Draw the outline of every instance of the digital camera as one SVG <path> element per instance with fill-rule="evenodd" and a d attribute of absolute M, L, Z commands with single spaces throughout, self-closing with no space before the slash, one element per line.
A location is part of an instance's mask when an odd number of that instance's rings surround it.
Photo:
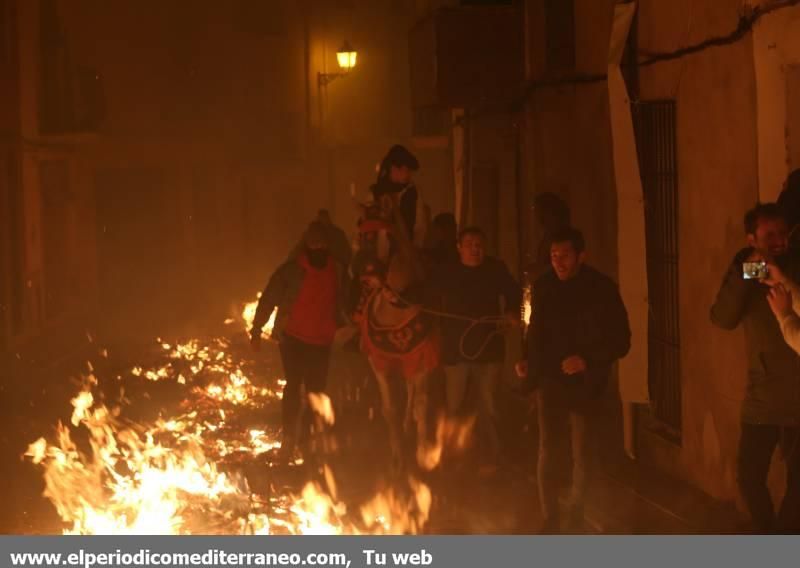
<path fill-rule="evenodd" d="M 766 261 L 755 261 L 753 262 L 743 262 L 743 278 L 748 279 L 765 280 L 769 275 Z"/>

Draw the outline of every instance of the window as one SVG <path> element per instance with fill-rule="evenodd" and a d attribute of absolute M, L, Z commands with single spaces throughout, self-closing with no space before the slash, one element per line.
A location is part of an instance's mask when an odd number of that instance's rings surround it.
<path fill-rule="evenodd" d="M 650 311 L 648 337 L 649 382 L 652 412 L 663 433 L 675 441 L 681 441 L 681 380 L 680 357 L 678 205 L 676 149 L 676 114 L 674 101 L 666 100 L 636 103 L 633 107 L 637 149 L 644 194 L 647 270 Z"/>

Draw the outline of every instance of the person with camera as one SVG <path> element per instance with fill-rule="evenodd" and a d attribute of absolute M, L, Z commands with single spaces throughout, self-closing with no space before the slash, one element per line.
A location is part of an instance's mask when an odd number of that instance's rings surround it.
<path fill-rule="evenodd" d="M 745 215 L 744 224 L 748 246 L 736 254 L 724 278 L 711 309 L 711 322 L 722 329 L 733 330 L 741 325 L 744 329 L 748 355 L 748 376 L 746 392 L 741 409 L 741 428 L 737 464 L 737 480 L 740 491 L 750 513 L 754 527 L 760 533 L 794 531 L 800 528 L 800 454 L 797 447 L 800 435 L 800 357 L 787 344 L 770 306 L 769 266 L 797 283 L 800 272 L 800 258 L 788 247 L 788 229 L 782 210 L 774 203 L 758 204 Z M 787 469 L 785 496 L 778 512 L 774 508 L 767 485 L 768 472 L 775 450 L 780 444 Z"/>
<path fill-rule="evenodd" d="M 303 238 L 303 246 L 274 272 L 260 298 L 250 333 L 252 349 L 260 351 L 261 334 L 274 309 L 278 309 L 271 338 L 279 343 L 280 354 L 286 381 L 282 401 L 282 436 L 281 459 L 291 458 L 298 440 L 297 426 L 302 405 L 301 386 L 305 387 L 306 393 L 322 393 L 326 387 L 331 346 L 338 328 L 345 325 L 345 267 L 331 255 L 328 229 L 317 220 L 308 226 Z"/>

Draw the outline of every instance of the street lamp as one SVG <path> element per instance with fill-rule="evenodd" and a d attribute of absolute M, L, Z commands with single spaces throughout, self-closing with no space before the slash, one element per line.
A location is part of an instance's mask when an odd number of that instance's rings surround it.
<path fill-rule="evenodd" d="M 337 51 L 337 62 L 342 71 L 339 73 L 318 73 L 318 83 L 320 87 L 328 84 L 338 78 L 347 75 L 352 68 L 356 66 L 357 53 L 346 40 Z"/>

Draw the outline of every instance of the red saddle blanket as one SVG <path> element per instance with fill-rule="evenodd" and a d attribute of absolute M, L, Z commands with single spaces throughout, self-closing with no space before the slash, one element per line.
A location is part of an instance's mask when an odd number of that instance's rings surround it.
<path fill-rule="evenodd" d="M 386 327 L 378 325 L 374 320 L 371 308 L 377 297 L 377 292 L 371 296 L 361 320 L 361 349 L 370 359 L 375 370 L 380 373 L 399 372 L 407 378 L 431 371 L 439 365 L 439 344 L 435 326 L 435 319 L 430 315 L 418 310 L 413 311 L 408 320 L 397 326 Z"/>

